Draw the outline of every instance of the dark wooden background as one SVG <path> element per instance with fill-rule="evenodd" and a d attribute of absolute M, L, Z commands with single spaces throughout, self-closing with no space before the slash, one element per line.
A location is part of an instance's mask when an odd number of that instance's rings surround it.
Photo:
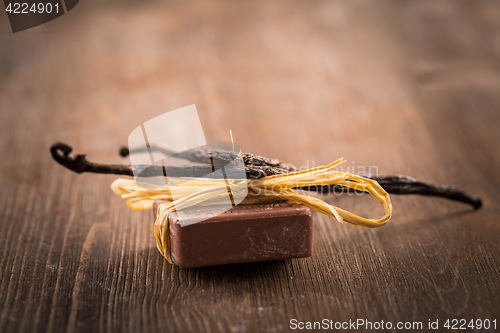
<path fill-rule="evenodd" d="M 292 317 L 301 321 L 365 319 L 391 321 L 423 321 L 452 318 L 500 320 L 500 176 L 500 3 L 496 1 L 273 1 L 163 2 L 110 2 L 82 1 L 71 13 L 38 28 L 12 35 L 5 13 L 0 15 L 0 332 L 94 332 L 113 331 L 150 332 L 287 331 Z M 344 156 L 348 161 L 343 167 L 371 166 L 381 174 L 403 174 L 441 184 L 456 185 L 483 198 L 485 206 L 477 212 L 461 204 L 438 199 L 393 195 L 394 217 L 386 227 L 370 230 L 341 224 L 315 213 L 314 254 L 312 258 L 186 270 L 170 266 L 154 246 L 152 212 L 133 212 L 108 188 L 115 176 L 73 173 L 53 163 L 48 150 L 53 141 L 65 141 L 94 161 L 128 163 L 116 154 L 133 128 L 158 114 L 193 103 L 197 105 L 208 141 L 229 141 L 229 128 L 243 150 L 287 161 L 298 166 L 322 165 Z M 382 210 L 366 196 L 332 196 L 327 201 L 365 216 L 379 216 Z"/>

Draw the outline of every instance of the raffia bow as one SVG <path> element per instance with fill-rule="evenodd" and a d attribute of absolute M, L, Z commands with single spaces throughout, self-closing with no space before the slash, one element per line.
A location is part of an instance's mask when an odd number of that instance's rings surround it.
<path fill-rule="evenodd" d="M 388 194 L 376 181 L 360 176 L 331 169 L 344 161 L 340 159 L 328 165 L 307 170 L 276 175 L 255 179 L 229 180 L 232 192 L 248 189 L 248 194 L 240 204 L 246 204 L 270 202 L 280 200 L 292 200 L 303 204 L 321 213 L 335 218 L 338 222 L 371 228 L 380 227 L 388 222 L 392 214 L 392 205 Z M 198 205 L 215 205 L 227 199 L 228 188 L 225 182 L 229 181 L 196 178 L 189 181 L 189 186 L 180 186 L 176 193 L 182 193 L 181 198 L 174 201 L 168 187 L 158 188 L 148 187 L 144 185 L 138 186 L 133 180 L 117 179 L 111 184 L 111 189 L 125 200 L 129 208 L 136 210 L 152 209 L 154 200 L 165 200 L 169 202 L 159 206 L 154 227 L 154 231 L 158 249 L 167 260 L 173 264 L 170 253 L 170 241 L 168 216 L 170 212 Z M 320 186 L 324 185 L 337 185 L 369 193 L 384 207 L 385 215 L 379 218 L 373 219 L 364 218 L 329 204 L 318 198 L 298 193 L 294 188 L 309 186 Z"/>

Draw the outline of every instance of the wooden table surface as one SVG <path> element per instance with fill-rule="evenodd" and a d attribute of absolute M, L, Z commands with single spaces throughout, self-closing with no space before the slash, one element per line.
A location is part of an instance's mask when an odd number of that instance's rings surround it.
<path fill-rule="evenodd" d="M 146 332 L 289 331 L 291 318 L 303 321 L 366 319 L 372 321 L 421 321 L 427 327 L 428 320 L 469 319 L 500 319 L 500 149 L 500 3 L 496 1 L 325 1 L 153 2 L 110 2 L 82 1 L 74 10 L 51 23 L 12 35 L 6 16 L 0 13 L 0 332 L 92 332 L 115 331 Z M 344 156 L 344 170 L 358 172 L 364 166 L 380 174 L 402 174 L 441 184 L 458 186 L 483 198 L 484 206 L 479 210 L 441 199 L 391 195 L 395 213 L 389 224 L 376 230 L 340 224 L 328 217 L 314 213 L 314 254 L 311 258 L 192 269 L 173 267 L 159 254 L 154 241 L 152 211 L 133 212 L 108 188 L 115 175 L 75 174 L 52 161 L 48 149 L 54 141 L 66 142 L 95 162 L 129 163 L 116 154 L 133 128 L 158 114 L 195 103 L 208 141 L 230 141 L 229 130 L 244 151 L 276 158 L 304 167 L 325 164 Z M 383 212 L 368 196 L 343 196 L 326 197 L 327 201 L 363 216 L 376 217 Z"/>

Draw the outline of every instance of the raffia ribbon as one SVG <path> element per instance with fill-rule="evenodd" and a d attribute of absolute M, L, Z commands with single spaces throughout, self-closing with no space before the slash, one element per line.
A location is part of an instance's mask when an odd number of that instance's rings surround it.
<path fill-rule="evenodd" d="M 229 180 L 231 184 L 231 190 L 235 195 L 238 191 L 248 189 L 248 194 L 240 204 L 247 204 L 269 202 L 280 200 L 293 200 L 303 204 L 321 213 L 335 218 L 337 222 L 372 228 L 383 226 L 388 222 L 392 215 L 392 205 L 388 194 L 376 181 L 360 176 L 331 169 L 344 161 L 340 159 L 328 165 L 301 171 L 269 176 L 258 179 Z M 156 188 L 145 185 L 138 186 L 133 180 L 123 179 L 117 179 L 111 185 L 111 189 L 125 200 L 129 208 L 136 210 L 152 209 L 154 200 L 165 200 L 170 202 L 160 205 L 154 227 L 154 232 L 158 249 L 167 260 L 173 264 L 170 253 L 170 241 L 168 216 L 170 212 L 198 205 L 215 205 L 227 199 L 228 188 L 226 182 L 228 181 L 196 178 L 190 180 L 187 186 L 180 186 L 175 193 L 182 193 L 181 198 L 174 201 L 168 187 Z M 384 207 L 385 215 L 379 218 L 373 219 L 364 218 L 329 204 L 318 198 L 297 193 L 293 188 L 318 185 L 338 185 L 369 193 Z"/>

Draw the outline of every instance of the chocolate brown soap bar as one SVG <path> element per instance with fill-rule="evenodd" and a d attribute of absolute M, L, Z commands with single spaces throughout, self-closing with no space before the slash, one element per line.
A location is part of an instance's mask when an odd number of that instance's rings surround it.
<path fill-rule="evenodd" d="M 199 218 L 208 212 L 210 208 L 197 208 L 181 215 L 174 211 L 169 214 L 169 227 L 172 261 L 178 266 L 188 268 L 217 265 L 266 261 L 305 257 L 311 256 L 312 250 L 312 214 L 309 207 L 290 201 L 274 203 L 245 205 L 239 205 L 224 213 L 193 224 L 189 224 L 189 219 Z M 153 208 L 156 220 L 157 210 L 162 201 L 156 201 Z M 181 226 L 181 219 L 185 226 Z"/>

